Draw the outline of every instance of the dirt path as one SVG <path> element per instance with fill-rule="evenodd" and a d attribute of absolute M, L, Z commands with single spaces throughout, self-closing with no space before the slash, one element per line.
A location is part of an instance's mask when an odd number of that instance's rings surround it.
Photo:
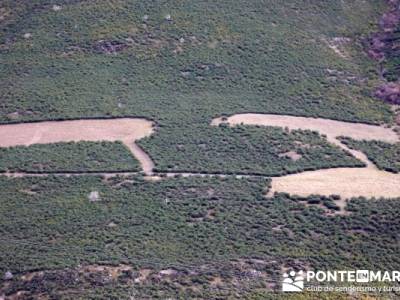
<path fill-rule="evenodd" d="M 55 172 L 51 173 L 33 172 L 10 172 L 0 173 L 0 177 L 2 175 L 10 178 L 31 177 L 44 177 L 53 175 L 56 176 L 63 176 L 67 177 L 76 176 L 82 176 L 95 175 L 102 176 L 106 178 L 110 178 L 116 176 L 121 176 L 142 175 L 142 172 L 134 172 L 128 171 L 126 172 L 117 171 L 113 172 Z M 239 179 L 244 178 L 263 178 L 267 179 L 271 178 L 270 176 L 260 175 L 238 174 L 209 173 L 200 173 L 174 172 L 153 172 L 150 174 L 145 174 L 144 179 L 151 181 L 158 181 L 164 178 L 169 178 L 178 176 L 185 177 L 217 177 L 221 178 L 232 177 Z"/>
<path fill-rule="evenodd" d="M 94 119 L 86 120 L 54 121 L 1 125 L 0 128 L 0 147 L 6 147 L 22 145 L 28 146 L 34 144 L 44 144 L 62 142 L 95 141 L 121 141 L 129 148 L 132 153 L 139 161 L 143 169 L 146 174 L 151 174 L 154 165 L 149 156 L 133 142 L 137 140 L 150 135 L 153 133 L 153 122 L 144 119 L 136 118 L 121 118 L 117 119 Z"/>
<path fill-rule="evenodd" d="M 123 140 L 124 144 L 128 147 L 133 154 L 139 161 L 141 164 L 143 170 L 146 175 L 152 175 L 154 167 L 155 167 L 154 163 L 150 157 L 146 152 L 130 139 L 126 139 L 128 140 Z"/>
<path fill-rule="evenodd" d="M 366 168 L 341 168 L 306 172 L 273 178 L 268 195 L 273 195 L 274 192 L 285 192 L 302 196 L 308 196 L 311 194 L 330 195 L 335 194 L 340 195 L 344 198 L 348 198 L 360 196 L 369 197 L 384 197 L 389 198 L 400 197 L 400 175 L 378 170 L 376 166 L 362 152 L 350 149 L 336 138 L 339 136 L 346 136 L 358 140 L 379 140 L 390 143 L 399 142 L 397 134 L 392 129 L 379 126 L 355 123 L 344 122 L 326 119 L 298 117 L 281 115 L 257 114 L 237 114 L 225 119 L 217 118 L 212 121 L 212 125 L 217 125 L 223 123 L 227 123 L 232 126 L 240 124 L 251 125 L 286 127 L 291 130 L 297 129 L 318 131 L 320 133 L 326 135 L 328 141 L 340 147 L 362 161 L 367 164 Z"/>

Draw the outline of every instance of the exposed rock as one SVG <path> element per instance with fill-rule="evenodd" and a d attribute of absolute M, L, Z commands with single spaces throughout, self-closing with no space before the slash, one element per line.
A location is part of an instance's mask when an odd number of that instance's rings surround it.
<path fill-rule="evenodd" d="M 287 151 L 289 152 L 282 153 L 277 156 L 281 157 L 285 157 L 290 159 L 294 161 L 296 161 L 302 158 L 302 155 L 301 155 L 294 151 Z"/>
<path fill-rule="evenodd" d="M 172 269 L 164 269 L 166 270 L 161 270 L 159 273 L 159 275 L 165 276 L 169 276 L 176 275 L 178 272 L 176 270 Z"/>
<path fill-rule="evenodd" d="M 117 223 L 111 222 L 106 226 L 112 228 L 114 227 L 117 227 L 119 225 L 115 224 Z"/>
<path fill-rule="evenodd" d="M 178 46 L 173 50 L 174 55 L 175 54 L 178 54 L 183 52 L 183 51 L 182 47 Z"/>
<path fill-rule="evenodd" d="M 400 11 L 395 7 L 394 9 L 384 14 L 381 18 L 379 22 L 380 28 L 385 32 L 393 32 L 396 28 L 399 23 L 400 19 Z"/>
<path fill-rule="evenodd" d="M 384 60 L 386 51 L 391 51 L 393 47 L 396 40 L 392 37 L 394 32 L 400 24 L 400 7 L 399 9 L 400 1 L 398 0 L 390 0 L 388 1 L 390 8 L 389 12 L 384 13 L 379 22 L 380 31 L 374 34 L 367 42 L 367 52 L 369 56 L 375 60 L 380 61 Z"/>
<path fill-rule="evenodd" d="M 61 6 L 57 5 L 53 5 L 52 9 L 54 10 L 52 11 L 59 11 L 63 8 Z"/>
<path fill-rule="evenodd" d="M 383 14 L 379 21 L 379 31 L 375 33 L 365 41 L 366 51 L 369 57 L 379 62 L 380 65 L 379 70 L 380 79 L 384 82 L 374 91 L 374 96 L 386 102 L 393 104 L 400 104 L 400 87 L 398 66 L 387 69 L 386 60 L 399 55 L 400 41 L 396 33 L 400 25 L 400 0 L 387 0 L 390 10 Z"/>
<path fill-rule="evenodd" d="M 7 271 L 4 276 L 4 280 L 9 280 L 13 279 L 14 276 L 13 275 L 10 271 Z"/>
<path fill-rule="evenodd" d="M 115 54 L 122 51 L 126 48 L 130 46 L 129 45 L 120 41 L 107 41 L 101 40 L 97 42 L 94 47 L 97 51 L 107 54 Z"/>
<path fill-rule="evenodd" d="M 98 191 L 93 191 L 89 194 L 88 198 L 90 202 L 95 202 L 100 200 L 100 196 Z"/>
<path fill-rule="evenodd" d="M 383 84 L 380 86 L 378 88 L 375 92 L 375 96 L 387 102 L 394 104 L 400 104 L 400 82 L 395 82 L 397 83 L 387 83 Z"/>
<path fill-rule="evenodd" d="M 7 114 L 7 117 L 12 120 L 18 119 L 19 117 L 19 112 L 15 112 Z"/>
<path fill-rule="evenodd" d="M 345 48 L 348 43 L 351 42 L 351 39 L 346 37 L 335 37 L 326 41 L 326 44 L 327 42 L 329 48 L 330 48 L 338 55 L 343 58 L 347 58 L 349 55 L 346 50 Z"/>
<path fill-rule="evenodd" d="M 370 39 L 368 48 L 367 53 L 371 58 L 377 61 L 382 61 L 385 57 L 384 50 L 386 46 L 384 39 L 382 35 L 375 35 Z"/>
<path fill-rule="evenodd" d="M 187 71 L 181 71 L 181 75 L 184 77 L 186 77 L 190 76 L 191 72 Z"/>

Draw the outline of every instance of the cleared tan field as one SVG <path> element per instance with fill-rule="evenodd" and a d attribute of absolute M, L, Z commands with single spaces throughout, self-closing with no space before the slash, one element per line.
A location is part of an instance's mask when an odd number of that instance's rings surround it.
<path fill-rule="evenodd" d="M 273 178 L 269 195 L 273 195 L 274 192 L 286 192 L 293 195 L 306 196 L 312 194 L 316 194 L 328 196 L 334 194 L 339 195 L 344 198 L 348 198 L 360 196 L 369 197 L 380 197 L 391 198 L 400 197 L 400 175 L 368 168 L 340 168 L 336 169 L 331 169 L 306 172 Z"/>
<path fill-rule="evenodd" d="M 390 128 L 363 124 L 344 122 L 326 119 L 298 117 L 281 115 L 257 114 L 237 114 L 226 119 L 218 118 L 213 120 L 211 125 L 217 125 L 221 123 L 227 123 L 233 126 L 238 124 L 268 126 L 286 127 L 291 130 L 300 129 L 317 131 L 322 134 L 326 135 L 328 141 L 342 148 L 350 153 L 357 158 L 366 163 L 366 168 L 343 168 L 313 171 L 273 178 L 268 195 L 273 195 L 274 192 L 286 192 L 294 195 L 307 196 L 312 194 L 329 195 L 336 194 L 346 198 L 361 196 L 370 197 L 384 197 L 389 198 L 400 197 L 400 175 L 378 170 L 374 164 L 368 160 L 365 154 L 359 151 L 349 149 L 336 138 L 339 136 L 345 136 L 360 140 L 380 140 L 386 142 L 393 143 L 398 142 L 398 135 Z"/>
<path fill-rule="evenodd" d="M 102 119 L 82 120 L 60 121 L 51 121 L 31 123 L 12 124 L 0 126 L 0 147 L 6 147 L 22 145 L 28 146 L 34 144 L 44 144 L 62 142 L 95 141 L 121 141 L 128 147 L 134 156 L 138 159 L 146 173 L 151 173 L 154 165 L 149 156 L 133 142 L 134 141 L 153 134 L 153 122 L 144 119 L 134 118 L 121 118 L 119 119 Z"/>

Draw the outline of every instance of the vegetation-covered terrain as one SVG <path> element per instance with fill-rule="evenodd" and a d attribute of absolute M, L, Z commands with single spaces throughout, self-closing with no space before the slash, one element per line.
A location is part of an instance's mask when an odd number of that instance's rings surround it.
<path fill-rule="evenodd" d="M 163 170 L 171 167 L 177 171 L 199 168 L 205 171 L 247 172 L 269 174 L 285 174 L 281 166 L 284 160 L 277 160 L 276 165 L 268 163 L 257 166 L 247 166 L 237 158 L 248 156 L 249 147 L 227 146 L 216 129 L 208 128 L 212 118 L 217 116 L 250 111 L 323 117 L 335 119 L 373 123 L 388 122 L 392 119 L 389 107 L 369 96 L 377 78 L 374 64 L 366 58 L 358 41 L 369 32 L 385 7 L 380 1 L 325 2 L 317 1 L 306 3 L 295 0 L 280 2 L 219 1 L 210 5 L 209 1 L 168 2 L 119 1 L 6 1 L 0 4 L 2 17 L 0 43 L 0 87 L 2 94 L 0 122 L 18 122 L 31 120 L 70 119 L 94 117 L 141 116 L 153 119 L 159 126 L 155 137 L 142 144 L 145 151 L 156 154 L 156 167 Z M 230 133 L 225 129 L 225 137 L 233 145 L 240 145 L 244 135 Z M 194 141 L 208 141 L 210 150 L 194 149 Z M 225 157 L 222 163 L 213 155 L 218 151 L 235 157 Z M 328 163 L 318 160 L 310 168 L 323 167 Z M 262 153 L 252 150 L 255 159 L 264 157 Z M 299 170 L 303 168 L 289 165 L 290 170 Z M 177 157 L 177 142 L 182 149 Z M 334 46 L 344 53 L 335 53 Z M 229 159 L 235 162 L 230 166 Z"/>
<path fill-rule="evenodd" d="M 340 140 L 352 149 L 359 150 L 365 153 L 370 160 L 380 169 L 395 173 L 400 173 L 400 143 L 392 144 L 387 143 L 380 141 L 357 141 L 343 136 Z"/>
<path fill-rule="evenodd" d="M 156 170 L 260 174 L 270 176 L 341 166 L 355 167 L 363 165 L 315 133 L 274 128 L 210 126 L 212 118 L 247 112 L 308 116 L 374 124 L 393 123 L 393 113 L 388 103 L 372 98 L 377 86 L 382 83 L 382 63 L 367 58 L 364 41 L 378 28 L 378 19 L 389 6 L 382 0 L 323 1 L 315 0 L 216 1 L 64 0 L 1 0 L 0 5 L 0 123 L 89 118 L 142 117 L 156 122 L 155 134 L 138 142 L 156 163 Z M 351 199 L 344 211 L 338 196 L 301 198 L 277 193 L 271 198 L 264 198 L 269 180 L 258 178 L 170 178 L 152 182 L 138 176 L 106 178 L 86 175 L 66 177 L 53 175 L 45 177 L 0 178 L 0 297 L 80 299 L 153 299 L 157 298 L 240 299 L 339 299 L 346 296 L 321 294 L 294 296 L 278 295 L 282 273 L 286 269 L 343 269 L 400 270 L 399 247 L 399 227 L 400 199 Z M 121 143 L 99 143 L 79 142 L 0 149 L 0 171 L 60 172 L 65 171 L 82 172 L 139 170 L 138 163 Z M 344 139 L 349 146 L 363 151 L 381 168 L 396 172 L 397 146 Z M 382 99 L 397 97 L 397 83 L 382 91 Z M 389 66 L 398 59 L 386 60 L 390 76 L 398 70 Z"/>
<path fill-rule="evenodd" d="M 138 161 L 132 156 L 127 148 L 120 142 L 79 142 L 77 143 L 72 142 L 68 143 L 59 143 L 43 145 L 37 144 L 28 147 L 24 146 L 11 147 L 7 148 L 0 148 L 0 171 L 5 172 L 5 171 L 18 172 L 18 171 L 51 173 L 52 172 L 89 172 L 112 171 L 140 171 L 141 169 Z"/>
<path fill-rule="evenodd" d="M 206 129 L 213 117 L 223 115 L 250 111 L 323 117 L 327 118 L 374 123 L 390 121 L 392 114 L 386 105 L 369 97 L 377 76 L 374 64 L 366 58 L 358 41 L 369 33 L 385 6 L 381 1 L 313 1 L 306 3 L 297 0 L 283 1 L 220 1 L 213 3 L 206 1 L 121 1 L 49 1 L 45 0 L 23 1 L 6 0 L 1 2 L 0 75 L 1 102 L 0 122 L 8 122 L 89 117 L 141 116 L 155 120 L 159 125 L 158 133 L 164 144 L 144 149 L 153 152 L 167 152 L 169 157 L 176 155 L 176 140 L 189 149 L 194 139 L 201 140 L 208 136 L 214 144 L 218 144 L 218 135 L 210 135 Z M 199 159 L 187 152 L 181 152 L 180 156 L 194 167 L 200 168 Z M 342 57 L 331 48 L 336 46 L 343 52 Z M 229 137 L 239 143 L 239 135 Z M 191 135 L 181 134 L 185 128 Z"/>
<path fill-rule="evenodd" d="M 338 147 L 330 144 L 316 132 L 296 130 L 291 132 L 277 127 L 268 127 L 242 126 L 230 127 L 226 125 L 221 125 L 217 127 L 198 128 L 199 133 L 193 133 L 193 128 L 182 128 L 181 135 L 176 137 L 168 132 L 161 134 L 156 134 L 138 142 L 144 149 L 149 149 L 149 153 L 154 160 L 158 171 L 177 171 L 215 173 L 232 173 L 273 176 L 277 176 L 300 172 L 306 170 L 313 170 L 336 167 L 355 167 L 364 166 L 364 164 L 343 151 Z M 163 147 L 163 145 L 170 143 L 174 146 L 167 151 Z M 197 138 L 201 133 L 201 138 Z"/>
<path fill-rule="evenodd" d="M 42 293 L 54 296 L 96 294 L 106 298 L 127 298 L 133 291 L 138 298 L 201 297 L 208 299 L 213 295 L 252 295 L 280 288 L 281 268 L 286 267 L 324 269 L 366 268 L 371 269 L 399 269 L 400 261 L 396 255 L 399 245 L 397 233 L 400 229 L 397 220 L 400 212 L 399 199 L 381 200 L 354 199 L 349 203 L 348 214 L 330 215 L 335 209 L 321 208 L 320 203 L 335 204 L 336 198 L 314 197 L 307 202 L 280 193 L 270 200 L 263 197 L 266 181 L 259 179 L 174 178 L 156 182 L 144 181 L 141 177 L 113 178 L 105 181 L 95 175 L 69 178 L 61 177 L 9 179 L 3 177 L 0 181 L 0 216 L 1 249 L 0 273 L 11 272 L 15 277 L 3 283 L 1 291 L 9 295 L 21 290 L 27 291 L 27 295 Z M 99 191 L 98 202 L 89 201 L 88 196 L 93 191 Z M 102 270 L 99 266 L 109 267 Z"/>
<path fill-rule="evenodd" d="M 296 0 L 277 2 L 220 1 L 211 4 L 207 1 L 191 1 L 184 3 L 180 1 L 51 1 L 45 0 L 23 1 L 6 0 L 1 3 L 2 18 L 1 53 L 2 122 L 27 120 L 89 117 L 100 116 L 147 116 L 163 123 L 175 122 L 182 118 L 189 126 L 192 113 L 206 117 L 232 111 L 259 111 L 311 115 L 356 121 L 379 122 L 390 118 L 386 107 L 367 96 L 365 82 L 375 78 L 374 69 L 358 50 L 357 41 L 345 43 L 343 48 L 350 58 L 339 57 L 330 47 L 337 37 L 356 39 L 369 32 L 384 7 L 383 3 L 375 1 L 328 2 L 314 1 L 306 3 Z M 54 10 L 53 4 L 59 5 L 60 10 Z"/>

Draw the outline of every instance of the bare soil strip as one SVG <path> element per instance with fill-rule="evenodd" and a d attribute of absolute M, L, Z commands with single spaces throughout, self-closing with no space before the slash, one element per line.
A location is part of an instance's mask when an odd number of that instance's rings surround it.
<path fill-rule="evenodd" d="M 76 176 L 84 176 L 93 175 L 102 176 L 106 178 L 110 178 L 116 176 L 121 176 L 142 175 L 142 172 L 123 172 L 117 171 L 115 172 L 55 172 L 51 173 L 47 172 L 12 172 L 0 173 L 0 177 L 1 175 L 12 178 L 27 177 L 44 177 L 53 175 L 54 176 L 63 176 L 67 177 Z M 150 174 L 145 174 L 144 179 L 150 181 L 158 181 L 164 178 L 169 178 L 178 176 L 185 177 L 220 177 L 218 178 L 234 177 L 238 179 L 245 178 L 263 178 L 268 179 L 272 177 L 268 176 L 260 175 L 238 174 L 209 173 L 201 173 L 173 172 L 154 172 Z"/>
<path fill-rule="evenodd" d="M 336 169 L 332 169 L 312 171 L 289 175 L 272 179 L 270 194 L 276 192 L 286 192 L 295 195 L 304 196 L 308 196 L 312 194 L 319 194 L 328 196 L 334 194 L 339 195 L 343 198 L 347 199 L 353 197 L 361 196 L 368 197 L 382 197 L 389 198 L 400 197 L 400 175 L 368 168 L 340 168 Z"/>
<path fill-rule="evenodd" d="M 129 148 L 132 153 L 139 161 L 143 169 L 146 173 L 151 174 L 154 165 L 149 156 L 133 142 L 137 140 L 150 135 L 153 133 L 153 122 L 139 118 L 121 118 L 117 119 L 97 119 L 62 121 L 50 121 L 30 123 L 0 125 L 0 147 L 7 147 L 23 145 L 28 146 L 34 144 L 44 144 L 62 142 L 95 141 L 121 141 Z"/>
<path fill-rule="evenodd" d="M 286 192 L 295 195 L 304 196 L 308 196 L 312 194 L 329 195 L 336 194 L 346 198 L 361 196 L 368 197 L 382 197 L 389 198 L 400 197 L 400 175 L 378 170 L 374 164 L 368 160 L 365 154 L 359 151 L 349 149 L 336 138 L 339 136 L 346 136 L 358 140 L 378 140 L 390 143 L 395 143 L 399 141 L 397 134 L 392 129 L 379 126 L 355 123 L 344 122 L 326 119 L 298 117 L 281 115 L 257 114 L 252 114 L 240 114 L 234 115 L 228 118 L 217 118 L 212 121 L 212 125 L 217 125 L 223 123 L 227 123 L 232 126 L 240 124 L 251 125 L 285 127 L 291 130 L 301 129 L 317 131 L 326 136 L 328 141 L 340 147 L 349 152 L 357 158 L 367 164 L 366 168 L 342 168 L 313 171 L 273 178 L 268 195 L 273 195 L 274 192 Z"/>
<path fill-rule="evenodd" d="M 145 151 L 132 141 L 128 139 L 123 141 L 124 143 L 138 160 L 141 164 L 143 170 L 145 174 L 150 175 L 153 173 L 153 170 L 155 166 L 154 163 L 150 157 Z"/>

